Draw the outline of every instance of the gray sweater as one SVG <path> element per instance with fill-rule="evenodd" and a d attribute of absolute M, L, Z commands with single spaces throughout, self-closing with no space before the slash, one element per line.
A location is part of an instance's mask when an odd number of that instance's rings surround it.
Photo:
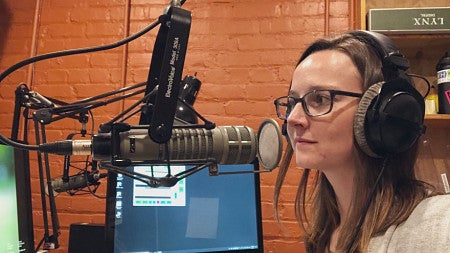
<path fill-rule="evenodd" d="M 450 195 L 441 195 L 428 198 L 419 203 L 406 221 L 397 226 L 392 226 L 382 235 L 372 238 L 369 244 L 368 252 L 373 253 L 450 253 Z"/>

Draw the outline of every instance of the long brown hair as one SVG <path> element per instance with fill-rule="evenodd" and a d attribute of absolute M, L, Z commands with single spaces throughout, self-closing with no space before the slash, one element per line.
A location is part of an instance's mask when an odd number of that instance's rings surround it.
<path fill-rule="evenodd" d="M 337 249 L 344 250 L 351 246 L 350 252 L 362 252 L 366 251 L 371 237 L 382 234 L 392 225 L 399 224 L 407 219 L 418 203 L 429 195 L 431 189 L 429 185 L 416 179 L 414 165 L 417 158 L 418 143 L 405 152 L 389 158 L 380 181 L 374 190 L 376 179 L 379 175 L 384 161 L 384 158 L 373 158 L 367 155 L 355 143 L 354 156 L 360 168 L 356 171 L 351 209 L 346 223 L 340 225 L 340 217 L 336 198 L 333 188 L 325 175 L 318 171 L 304 168 L 298 187 L 295 202 L 295 210 L 297 221 L 304 231 L 305 242 L 308 252 L 323 252 L 327 250 L 332 234 L 337 227 L 341 225 L 341 232 L 338 240 Z M 308 47 L 299 60 L 298 64 L 314 52 L 325 50 L 337 50 L 346 54 L 350 57 L 357 68 L 363 80 L 363 90 L 367 90 L 371 85 L 383 81 L 380 58 L 373 48 L 364 43 L 349 33 L 320 39 Z M 289 144 L 275 182 L 274 199 L 275 218 L 279 221 L 278 202 L 281 188 L 285 178 L 293 151 Z M 367 212 L 359 234 L 353 243 L 354 233 L 372 190 L 375 192 Z M 307 212 L 308 203 L 313 211 Z"/>

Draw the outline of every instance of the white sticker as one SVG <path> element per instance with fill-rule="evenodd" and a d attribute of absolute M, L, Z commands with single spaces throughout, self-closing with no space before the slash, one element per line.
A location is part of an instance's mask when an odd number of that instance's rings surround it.
<path fill-rule="evenodd" d="M 441 178 L 443 182 L 445 193 L 450 193 L 450 188 L 449 183 L 447 178 L 446 173 L 442 173 L 444 174 L 441 174 Z"/>

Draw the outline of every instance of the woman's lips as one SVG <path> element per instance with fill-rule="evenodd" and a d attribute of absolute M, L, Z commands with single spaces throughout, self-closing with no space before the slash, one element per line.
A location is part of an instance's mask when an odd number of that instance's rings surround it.
<path fill-rule="evenodd" d="M 315 141 L 303 138 L 297 137 L 296 139 L 295 137 L 295 142 L 298 143 L 311 144 L 316 143 Z"/>
<path fill-rule="evenodd" d="M 314 141 L 313 141 L 309 139 L 300 138 L 296 138 L 295 141 L 295 143 L 296 147 L 301 148 L 305 148 L 310 146 L 318 142 Z"/>

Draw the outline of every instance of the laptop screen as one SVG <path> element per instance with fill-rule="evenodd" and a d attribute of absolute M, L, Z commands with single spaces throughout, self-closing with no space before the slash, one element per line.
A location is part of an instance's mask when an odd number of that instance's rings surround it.
<path fill-rule="evenodd" d="M 206 168 L 181 180 L 174 187 L 164 187 L 152 188 L 141 182 L 119 174 L 108 175 L 108 192 L 106 225 L 107 243 L 110 252 L 159 252 L 164 253 L 187 252 L 263 252 L 259 178 L 259 174 L 238 174 L 214 176 L 210 176 Z M 167 172 L 167 166 L 135 166 L 128 168 L 143 174 L 152 175 L 156 177 L 163 177 Z M 255 169 L 256 164 L 243 164 L 241 165 L 218 165 L 219 172 L 236 171 L 247 171 Z M 171 174 L 175 174 L 192 167 L 191 165 L 171 165 Z"/>

